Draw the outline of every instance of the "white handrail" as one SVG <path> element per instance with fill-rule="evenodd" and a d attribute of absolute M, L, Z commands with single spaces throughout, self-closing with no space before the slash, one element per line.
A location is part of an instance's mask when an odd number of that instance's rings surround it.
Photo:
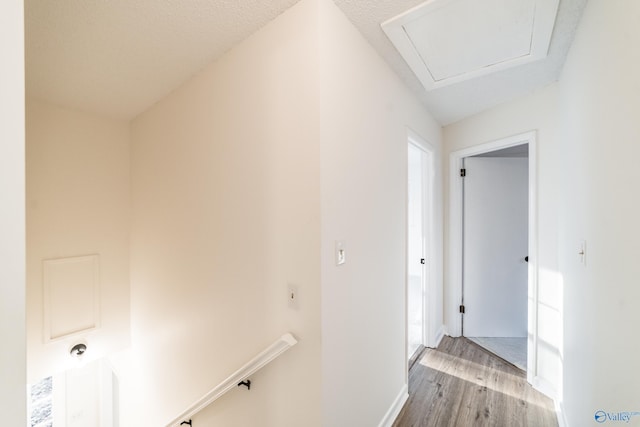
<path fill-rule="evenodd" d="M 212 403 L 230 390 L 237 387 L 238 384 L 246 379 L 283 353 L 298 342 L 292 334 L 286 333 L 276 341 L 256 356 L 198 400 L 170 422 L 166 427 L 179 427 L 181 422 L 186 421 Z"/>

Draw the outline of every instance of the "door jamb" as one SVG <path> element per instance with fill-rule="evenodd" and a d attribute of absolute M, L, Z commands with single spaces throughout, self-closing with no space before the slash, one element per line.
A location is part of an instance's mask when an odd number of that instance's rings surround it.
<path fill-rule="evenodd" d="M 436 195 L 435 191 L 436 173 L 436 152 L 432 144 L 410 129 L 407 129 L 407 148 L 410 143 L 428 154 L 428 175 L 426 181 L 428 189 L 425 210 L 427 221 L 424 226 L 427 231 L 427 240 L 425 244 L 425 253 L 428 258 L 426 263 L 432 267 L 427 270 L 425 293 L 423 305 L 423 344 L 428 347 L 436 348 L 443 335 L 442 325 L 436 317 L 438 312 L 437 305 L 442 305 L 441 293 L 437 293 L 438 279 L 437 264 L 438 260 L 436 243 L 436 213 L 435 209 Z M 408 292 L 408 271 L 406 271 L 405 284 L 405 296 Z M 405 326 L 407 323 L 407 301 L 405 297 Z M 405 352 L 406 352 L 408 336 L 405 330 Z M 408 355 L 405 355 L 405 361 L 408 361 Z M 408 246 L 408 235 L 405 242 Z M 408 265 L 405 261 L 405 270 Z M 408 193 L 406 201 L 408 206 Z"/>
<path fill-rule="evenodd" d="M 448 316 L 447 322 L 449 335 L 456 337 L 461 335 L 461 317 L 458 309 L 462 296 L 462 223 L 463 219 L 462 180 L 460 174 L 463 158 L 471 156 L 527 143 L 529 154 L 529 199 L 528 248 L 529 252 L 528 275 L 528 328 L 527 381 L 533 384 L 537 374 L 537 354 L 536 350 L 538 343 L 538 307 L 537 256 L 538 252 L 537 231 L 537 159 L 536 130 L 492 141 L 450 153 L 449 182 L 449 245 Z"/>

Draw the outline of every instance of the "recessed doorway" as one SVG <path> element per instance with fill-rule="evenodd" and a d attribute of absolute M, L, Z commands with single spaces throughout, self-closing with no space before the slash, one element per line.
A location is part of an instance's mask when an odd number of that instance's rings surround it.
<path fill-rule="evenodd" d="M 426 203 L 425 190 L 425 170 L 427 166 L 427 153 L 416 145 L 409 143 L 408 152 L 408 216 L 407 221 L 408 225 L 407 290 L 407 357 L 411 360 L 424 348 L 425 314 L 426 258 L 426 247 L 425 243 L 427 239 L 425 223 Z"/>
<path fill-rule="evenodd" d="M 464 177 L 463 182 L 463 283 L 462 296 L 463 304 L 462 335 L 482 346 L 521 369 L 526 370 L 527 349 L 528 223 L 528 144 L 514 146 L 463 158 Z"/>
<path fill-rule="evenodd" d="M 454 336 L 469 335 L 468 324 L 470 320 L 464 296 L 465 274 L 464 225 L 464 182 L 466 178 L 464 170 L 465 158 L 482 158 L 483 154 L 505 149 L 518 150 L 517 146 L 527 146 L 527 213 L 527 234 L 526 251 L 514 250 L 514 266 L 525 269 L 527 278 L 526 298 L 517 311 L 526 313 L 526 325 L 527 359 L 526 364 L 527 380 L 535 386 L 539 383 L 537 376 L 537 361 L 536 361 L 538 341 L 537 337 L 538 323 L 537 315 L 539 302 L 537 286 L 537 214 L 536 135 L 535 131 L 529 132 L 478 145 L 450 153 L 449 190 L 449 279 L 447 285 L 447 321 L 450 335 Z M 500 299 L 500 295 L 494 295 L 488 298 Z"/>
<path fill-rule="evenodd" d="M 434 202 L 435 160 L 432 146 L 413 132 L 409 130 L 407 166 L 407 251 L 406 310 L 406 356 L 409 366 L 425 347 L 432 347 L 436 345 L 442 332 L 442 305 L 441 292 L 437 288 L 440 258 L 435 246 L 436 236 Z"/>

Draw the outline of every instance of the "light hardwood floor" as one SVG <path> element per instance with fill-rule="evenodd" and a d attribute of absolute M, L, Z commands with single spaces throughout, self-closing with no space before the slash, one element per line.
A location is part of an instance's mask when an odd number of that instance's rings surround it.
<path fill-rule="evenodd" d="M 398 427 L 442 427 L 474 427 L 478 426 L 507 427 L 529 426 L 534 427 L 558 427 L 552 400 L 533 389 L 526 381 L 526 376 L 523 371 L 508 363 L 467 339 L 445 337 L 437 349 L 426 349 L 419 361 L 412 366 L 409 375 L 409 398 L 393 426 Z"/>

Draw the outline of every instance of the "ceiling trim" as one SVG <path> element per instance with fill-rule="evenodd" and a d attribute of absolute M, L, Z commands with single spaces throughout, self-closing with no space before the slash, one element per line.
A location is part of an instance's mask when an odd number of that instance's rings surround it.
<path fill-rule="evenodd" d="M 554 27 L 559 4 L 559 0 L 534 0 L 533 22 L 530 48 L 527 54 L 484 65 L 468 71 L 438 79 L 434 77 L 434 73 L 429 69 L 428 62 L 419 52 L 407 29 L 409 25 L 419 19 L 447 7 L 461 0 L 430 0 L 380 24 L 382 29 L 423 85 L 427 91 L 432 90 L 506 69 L 546 58 Z"/>

